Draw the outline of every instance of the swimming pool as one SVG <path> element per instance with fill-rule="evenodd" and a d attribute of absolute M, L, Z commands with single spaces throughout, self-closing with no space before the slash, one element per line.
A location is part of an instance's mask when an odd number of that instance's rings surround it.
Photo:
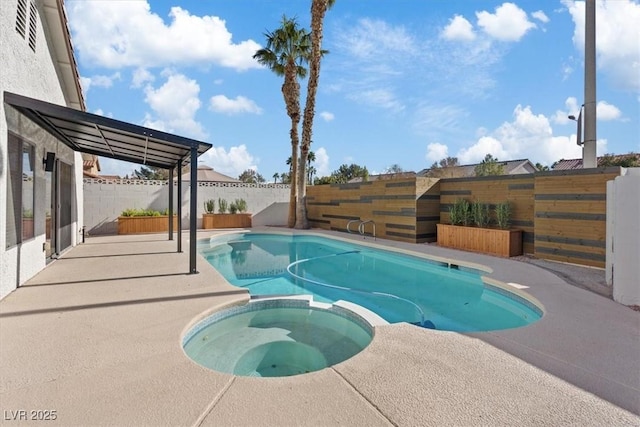
<path fill-rule="evenodd" d="M 311 234 L 298 235 L 241 232 L 216 236 L 198 242 L 199 253 L 233 285 L 249 289 L 250 295 L 312 295 L 315 301 L 331 303 L 340 300 L 350 301 L 371 310 L 390 323 L 406 322 L 433 329 L 457 331 L 484 331 L 514 328 L 528 325 L 542 318 L 542 310 L 523 296 L 483 282 L 479 271 L 456 265 Z"/>

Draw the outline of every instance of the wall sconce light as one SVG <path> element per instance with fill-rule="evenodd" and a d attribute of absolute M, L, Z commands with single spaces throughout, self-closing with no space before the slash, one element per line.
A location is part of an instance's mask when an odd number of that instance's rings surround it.
<path fill-rule="evenodd" d="M 46 152 L 46 156 L 43 160 L 43 162 L 44 168 L 46 172 L 51 172 L 54 170 L 55 158 L 55 153 L 51 152 Z"/>

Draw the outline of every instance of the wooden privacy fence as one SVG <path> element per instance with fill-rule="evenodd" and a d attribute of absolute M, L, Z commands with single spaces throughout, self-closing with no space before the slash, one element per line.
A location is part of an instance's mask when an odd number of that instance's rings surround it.
<path fill-rule="evenodd" d="M 606 182 L 620 175 L 621 170 L 617 167 L 543 172 L 523 175 L 446 179 L 440 180 L 441 209 L 440 216 L 443 223 L 449 223 L 449 207 L 459 198 L 464 198 L 470 201 L 479 201 L 493 204 L 506 201 L 512 202 L 512 226 L 523 230 L 523 251 L 539 258 L 605 268 L 606 255 Z"/>
<path fill-rule="evenodd" d="M 310 226 L 319 228 L 345 231 L 349 221 L 374 221 L 376 237 L 409 242 L 436 241 L 436 225 L 439 220 L 440 201 L 438 180 L 434 178 L 414 178 L 368 181 L 356 183 L 321 185 L 307 187 L 307 207 Z M 369 223 L 364 225 L 364 231 L 370 236 L 373 230 L 373 225 Z M 357 233 L 359 224 L 355 223 L 349 228 Z"/>
<path fill-rule="evenodd" d="M 436 223 L 449 223 L 449 208 L 458 198 L 489 203 L 493 209 L 498 202 L 510 201 L 512 209 L 512 227 L 523 230 L 523 251 L 539 258 L 605 268 L 606 248 L 606 182 L 620 175 L 621 169 L 617 167 L 543 172 L 519 175 L 442 179 L 420 177 L 313 186 L 307 187 L 307 203 L 308 217 L 312 227 L 344 231 L 350 220 L 366 221 L 371 220 L 376 224 L 376 237 L 411 242 L 436 242 Z M 364 230 L 370 235 L 373 227 L 366 225 Z M 357 224 L 350 229 L 357 232 Z"/>

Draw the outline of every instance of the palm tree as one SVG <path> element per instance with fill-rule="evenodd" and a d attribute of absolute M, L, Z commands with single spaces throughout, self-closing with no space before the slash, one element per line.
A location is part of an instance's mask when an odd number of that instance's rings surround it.
<path fill-rule="evenodd" d="M 307 183 L 312 183 L 313 181 L 312 180 L 313 176 L 316 172 L 316 168 L 312 166 L 311 167 L 311 163 L 315 161 L 316 159 L 315 153 L 313 151 L 309 151 L 308 155 L 307 156 Z"/>
<path fill-rule="evenodd" d="M 277 173 L 274 173 L 272 177 L 274 178 L 274 184 L 278 183 L 277 182 L 277 180 L 280 176 L 280 174 L 276 172 Z"/>
<path fill-rule="evenodd" d="M 312 133 L 313 121 L 315 110 L 315 101 L 319 79 L 321 58 L 329 51 L 322 50 L 323 26 L 324 17 L 328 9 L 334 5 L 335 0 L 312 0 L 311 7 L 311 52 L 309 63 L 309 77 L 307 89 L 306 105 L 305 105 L 302 129 L 302 137 L 300 155 L 300 172 L 297 177 L 298 181 L 298 189 L 297 208 L 295 228 L 309 229 L 306 206 L 306 175 L 305 170 L 308 154 L 310 149 Z"/>
<path fill-rule="evenodd" d="M 310 52 L 310 35 L 304 28 L 299 28 L 296 20 L 282 16 L 281 27 L 274 31 L 265 33 L 266 41 L 266 47 L 258 50 L 253 56 L 260 64 L 265 65 L 278 76 L 284 76 L 284 81 L 281 88 L 286 106 L 287 113 L 291 120 L 290 134 L 293 159 L 297 159 L 299 142 L 298 131 L 298 125 L 300 121 L 300 85 L 297 78 L 306 78 L 307 70 L 303 65 L 309 62 Z M 295 225 L 297 194 L 297 187 L 294 179 L 291 184 L 288 223 L 290 228 Z M 297 162 L 292 163 L 292 177 L 297 174 Z"/>

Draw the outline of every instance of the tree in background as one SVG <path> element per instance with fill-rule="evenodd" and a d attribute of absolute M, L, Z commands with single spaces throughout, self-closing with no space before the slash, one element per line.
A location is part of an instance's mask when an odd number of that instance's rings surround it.
<path fill-rule="evenodd" d="M 456 174 L 453 173 L 453 168 L 460 166 L 457 157 L 447 157 L 442 159 L 438 162 L 434 162 L 429 169 L 426 176 L 439 178 L 448 177 L 452 177 Z"/>
<path fill-rule="evenodd" d="M 134 174 L 137 179 L 152 180 L 167 180 L 169 176 L 169 172 L 168 170 L 157 167 L 150 166 L 150 167 L 141 166 L 139 170 L 134 170 Z"/>
<path fill-rule="evenodd" d="M 476 176 L 485 176 L 504 175 L 504 169 L 503 165 L 499 164 L 498 159 L 493 157 L 491 154 L 487 154 L 482 162 L 475 167 L 475 172 Z"/>
<path fill-rule="evenodd" d="M 335 0 L 311 0 L 311 53 L 309 61 L 309 79 L 307 87 L 307 93 L 302 126 L 302 137 L 300 155 L 300 172 L 296 177 L 296 173 L 293 178 L 298 180 L 298 186 L 297 209 L 295 227 L 297 228 L 306 229 L 310 228 L 307 216 L 306 203 L 306 177 L 305 169 L 308 155 L 312 141 L 312 134 L 313 122 L 315 111 L 315 102 L 320 73 L 320 66 L 322 57 L 329 52 L 322 49 L 323 30 L 324 18 L 327 10 L 334 5 Z"/>
<path fill-rule="evenodd" d="M 274 184 L 276 184 L 277 183 L 277 179 L 280 178 L 280 174 L 276 172 L 272 177 L 274 178 Z"/>
<path fill-rule="evenodd" d="M 363 181 L 367 181 L 369 176 L 368 168 L 353 164 L 349 165 L 343 164 L 329 176 L 316 178 L 315 182 L 316 185 L 338 183 L 346 183 L 355 178 L 362 178 Z"/>
<path fill-rule="evenodd" d="M 540 163 L 538 161 L 535 165 L 536 169 L 539 171 L 548 171 L 550 170 L 549 166 L 543 165 Z"/>
<path fill-rule="evenodd" d="M 613 166 L 626 167 L 640 167 L 640 154 L 636 153 L 630 153 L 626 155 L 622 155 L 606 154 L 598 158 L 598 167 L 608 167 Z"/>
<path fill-rule="evenodd" d="M 403 173 L 404 171 L 404 170 L 400 165 L 396 163 L 397 164 L 393 164 L 388 168 L 386 169 L 386 173 L 391 174 Z"/>
<path fill-rule="evenodd" d="M 253 56 L 259 63 L 266 66 L 278 76 L 284 76 L 284 81 L 281 89 L 287 109 L 287 114 L 291 119 L 290 137 L 291 141 L 292 159 L 297 159 L 299 142 L 298 131 L 298 125 L 300 121 L 300 85 L 297 78 L 305 78 L 308 70 L 303 66 L 309 62 L 311 51 L 311 42 L 310 35 L 304 28 L 299 28 L 296 20 L 282 16 L 281 27 L 272 32 L 265 32 L 266 47 L 258 50 Z M 291 184 L 288 221 L 288 225 L 291 229 L 295 224 L 297 191 L 294 179 Z M 292 163 L 292 177 L 297 175 L 297 162 Z"/>
<path fill-rule="evenodd" d="M 245 183 L 264 183 L 265 179 L 258 173 L 255 170 L 251 169 L 246 169 L 238 178 L 238 179 Z"/>

